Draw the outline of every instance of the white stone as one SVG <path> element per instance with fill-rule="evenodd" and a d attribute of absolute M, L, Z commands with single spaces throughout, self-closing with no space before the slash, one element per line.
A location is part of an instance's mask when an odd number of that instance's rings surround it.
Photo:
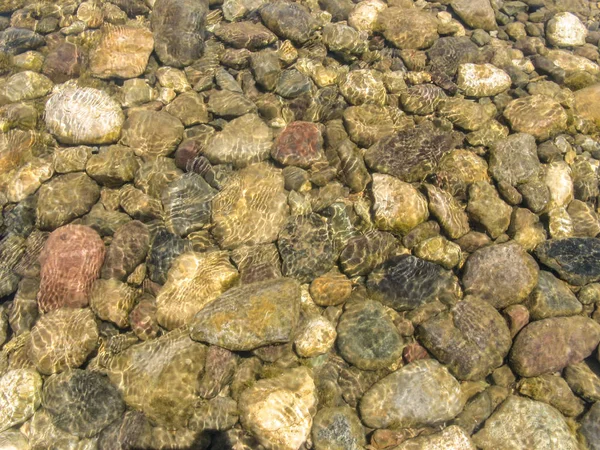
<path fill-rule="evenodd" d="M 327 353 L 334 345 L 337 335 L 335 328 L 328 320 L 321 316 L 317 316 L 310 319 L 304 324 L 294 342 L 295 348 L 298 355 L 302 357 L 308 358 Z"/>
<path fill-rule="evenodd" d="M 13 426 L 24 422 L 30 418 L 41 403 L 42 379 L 40 375 L 33 369 L 15 369 L 4 374 L 0 379 L 0 432 L 4 431 Z"/>
<path fill-rule="evenodd" d="M 547 210 L 551 210 L 556 208 L 565 207 L 573 200 L 573 182 L 571 176 L 571 168 L 563 161 L 556 161 L 549 164 L 545 168 L 545 183 L 549 190 L 550 194 L 550 200 L 547 206 Z"/>
<path fill-rule="evenodd" d="M 574 14 L 567 12 L 563 12 L 555 15 L 548 22 L 546 26 L 546 36 L 550 44 L 559 47 L 563 47 L 580 46 L 585 44 L 586 37 L 588 32 L 585 26 Z"/>
<path fill-rule="evenodd" d="M 459 66 L 457 80 L 457 85 L 467 96 L 480 97 L 494 96 L 510 88 L 512 82 L 510 76 L 503 70 L 491 64 L 477 64 L 467 63 Z"/>
<path fill-rule="evenodd" d="M 387 4 L 379 0 L 366 0 L 357 4 L 348 16 L 348 24 L 352 27 L 359 31 L 363 31 L 372 32 L 378 16 L 380 12 L 381 12 L 387 8 Z"/>
<path fill-rule="evenodd" d="M 18 169 L 9 185 L 7 192 L 8 201 L 17 203 L 34 193 L 40 186 L 44 182 L 50 179 L 54 173 L 53 164 L 51 159 L 45 160 L 39 158 L 25 165 Z"/>
<path fill-rule="evenodd" d="M 549 50 L 547 57 L 557 65 L 568 73 L 578 71 L 585 71 L 593 75 L 600 73 L 600 66 L 586 58 L 573 54 L 563 50 Z"/>
<path fill-rule="evenodd" d="M 267 450 L 298 450 L 307 439 L 310 433 L 317 403 L 316 388 L 309 369 L 305 367 L 299 367 L 287 371 L 281 375 L 274 378 L 260 380 L 242 393 L 239 400 L 240 416 L 242 424 L 246 430 L 250 431 Z"/>

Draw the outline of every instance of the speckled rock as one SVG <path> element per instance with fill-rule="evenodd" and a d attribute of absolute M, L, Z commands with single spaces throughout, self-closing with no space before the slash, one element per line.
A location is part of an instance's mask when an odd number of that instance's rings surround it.
<path fill-rule="evenodd" d="M 78 309 L 62 308 L 43 315 L 32 329 L 29 345 L 29 357 L 41 374 L 51 374 L 64 371 L 68 369 L 80 367 L 86 360 L 92 351 L 96 349 L 98 338 L 98 330 L 94 315 L 90 309 Z"/>
<path fill-rule="evenodd" d="M 226 125 L 221 132 L 216 134 L 210 142 L 204 152 L 205 156 L 214 164 L 232 163 L 237 167 L 244 167 L 250 164 L 261 161 L 268 158 L 272 145 L 273 136 L 272 131 L 260 118 L 257 114 L 251 113 L 233 120 Z"/>
<path fill-rule="evenodd" d="M 98 234 L 89 227 L 78 225 L 67 225 L 56 230 L 50 235 L 40 255 L 41 270 L 40 275 L 41 279 L 40 288 L 37 299 L 41 312 L 47 312 L 64 306 L 73 307 L 85 307 L 88 303 L 88 296 L 93 282 L 99 275 L 104 260 L 105 252 L 104 244 Z"/>
<path fill-rule="evenodd" d="M 191 2 L 187 0 L 183 2 L 176 0 L 156 0 L 150 18 L 155 44 L 155 51 L 161 62 L 169 66 L 180 67 L 188 65 L 201 57 L 203 52 L 204 32 L 208 10 L 208 1 Z"/>
<path fill-rule="evenodd" d="M 42 69 L 42 73 L 52 80 L 55 83 L 62 83 L 67 81 L 80 75 L 82 66 L 84 61 L 84 52 L 81 47 L 73 43 L 65 41 L 52 48 L 44 60 Z"/>
<path fill-rule="evenodd" d="M 578 449 L 576 437 L 561 414 L 553 407 L 545 403 L 515 396 L 509 396 L 486 422 L 483 429 L 473 436 L 473 440 L 477 447 L 486 450 L 523 450 L 533 448 L 544 450 L 559 448 L 567 450 L 574 450 Z"/>
<path fill-rule="evenodd" d="M 352 284 L 350 280 L 335 269 L 313 280 L 310 285 L 310 293 L 315 303 L 321 306 L 334 306 L 344 302 L 350 295 L 352 291 Z"/>
<path fill-rule="evenodd" d="M 97 46 L 92 49 L 90 56 L 90 70 L 93 75 L 102 78 L 134 78 L 143 74 L 154 46 L 154 40 L 151 32 L 147 28 L 139 27 L 115 26 L 107 24 L 101 28 L 102 36 Z"/>
<path fill-rule="evenodd" d="M 453 274 L 440 266 L 410 255 L 401 255 L 390 259 L 369 275 L 367 286 L 371 297 L 398 311 L 411 310 L 439 299 L 445 303 L 455 303 L 458 299 L 460 292 L 457 281 Z"/>
<path fill-rule="evenodd" d="M 39 228 L 45 230 L 53 230 L 66 224 L 74 219 L 87 213 L 98 199 L 100 195 L 100 187 L 89 177 L 83 173 L 71 173 L 59 176 L 44 184 L 39 190 L 37 206 L 37 220 Z"/>
<path fill-rule="evenodd" d="M 385 38 L 398 48 L 403 49 L 422 49 L 430 47 L 438 37 L 436 20 L 432 14 L 418 9 L 405 9 L 398 7 L 393 7 L 385 10 L 384 13 L 379 14 L 376 29 L 382 31 Z"/>
<path fill-rule="evenodd" d="M 263 22 L 271 31 L 281 38 L 290 40 L 298 44 L 303 44 L 309 39 L 312 32 L 317 28 L 318 24 L 316 20 L 312 17 L 307 8 L 302 5 L 285 1 L 264 4 L 260 9 L 260 15 Z"/>
<path fill-rule="evenodd" d="M 87 87 L 81 88 L 65 87 L 52 94 L 46 103 L 45 120 L 47 128 L 63 144 L 88 144 L 93 145 L 113 143 L 118 140 L 125 119 L 119 104 L 105 92 L 97 89 Z"/>
<path fill-rule="evenodd" d="M 427 220 L 429 214 L 425 197 L 410 184 L 399 180 L 393 176 L 375 173 L 373 177 L 372 193 L 373 197 L 373 212 L 375 225 L 381 230 L 390 231 L 405 234 L 419 224 Z"/>
<path fill-rule="evenodd" d="M 362 370 L 376 370 L 389 367 L 402 358 L 403 342 L 391 318 L 387 315 L 384 307 L 378 302 L 366 300 L 362 302 L 353 302 L 347 305 L 344 312 L 340 318 L 337 329 L 338 334 L 337 345 L 341 356 L 347 361 Z"/>
<path fill-rule="evenodd" d="M 137 266 L 144 261 L 149 248 L 150 234 L 147 227 L 142 222 L 136 221 L 131 221 L 117 229 L 114 235 L 111 243 L 107 250 L 101 273 L 102 279 L 108 279 L 113 278 L 123 281 L 128 275 L 132 273 Z"/>
<path fill-rule="evenodd" d="M 468 297 L 455 305 L 450 311 L 441 313 L 419 325 L 418 332 L 419 341 L 442 363 L 447 365 L 449 369 L 458 379 L 477 380 L 483 378 L 501 365 L 512 344 L 509 330 L 502 316 L 488 303 L 473 297 Z"/>
<path fill-rule="evenodd" d="M 297 282 L 288 278 L 280 278 L 259 283 L 255 283 L 230 289 L 215 300 L 204 307 L 196 316 L 192 324 L 191 335 L 193 339 L 220 346 L 233 351 L 240 351 L 251 350 L 262 346 L 288 342 L 298 320 L 300 303 L 300 290 Z M 226 322 L 230 325 L 227 328 L 221 325 Z"/>
<path fill-rule="evenodd" d="M 309 319 L 300 327 L 294 342 L 294 347 L 298 355 L 305 358 L 311 358 L 328 352 L 333 348 L 337 335 L 336 330 L 329 320 L 321 316 L 316 316 Z"/>
<path fill-rule="evenodd" d="M 0 106 L 21 101 L 34 99 L 45 96 L 51 90 L 53 85 L 51 80 L 45 76 L 31 71 L 24 71 L 13 75 L 0 85 Z"/>
<path fill-rule="evenodd" d="M 474 29 L 482 29 L 488 31 L 497 29 L 495 14 L 491 4 L 489 0 L 453 0 L 450 4 L 454 12 L 470 27 Z"/>
<path fill-rule="evenodd" d="M 340 83 L 339 88 L 341 93 L 347 101 L 353 105 L 372 104 L 383 106 L 386 102 L 386 90 L 380 75 L 377 72 L 366 69 L 361 69 L 348 72 L 344 79 Z"/>
<path fill-rule="evenodd" d="M 86 167 L 87 174 L 100 184 L 111 187 L 117 187 L 134 179 L 134 175 L 139 166 L 139 164 L 132 149 L 118 145 L 114 145 L 105 148 L 97 154 L 91 156 L 87 162 Z"/>
<path fill-rule="evenodd" d="M 540 271 L 537 285 L 525 303 L 533 320 L 537 320 L 559 316 L 569 316 L 579 314 L 582 310 L 582 305 L 577 299 L 566 283 L 558 279 L 548 271 Z"/>
<path fill-rule="evenodd" d="M 272 242 L 276 240 L 280 230 L 284 225 L 288 216 L 287 196 L 284 189 L 284 179 L 281 171 L 265 163 L 258 165 L 253 165 L 232 174 L 224 188 L 214 197 L 212 207 L 212 222 L 216 225 L 211 231 L 223 248 L 235 248 L 242 245 L 252 245 Z"/>
<path fill-rule="evenodd" d="M 415 245 L 413 249 L 414 255 L 425 260 L 438 264 L 447 269 L 451 269 L 457 266 L 461 261 L 461 249 L 459 245 L 449 241 L 444 236 L 435 236 L 424 240 Z"/>
<path fill-rule="evenodd" d="M 107 374 L 110 380 L 117 388 L 128 406 L 141 411 L 154 423 L 176 429 L 184 427 L 192 416 L 194 403 L 197 399 L 195 384 L 204 368 L 205 358 L 205 346 L 190 339 L 186 331 L 176 330 L 162 336 L 128 348 L 115 356 L 107 362 Z"/>
<path fill-rule="evenodd" d="M 49 414 L 54 425 L 63 430 L 80 437 L 92 437 L 120 416 L 124 410 L 124 404 L 118 392 L 105 376 L 97 372 L 76 369 L 60 374 L 53 375 L 45 382 L 42 401 L 44 408 Z"/>
<path fill-rule="evenodd" d="M 442 450 L 446 449 L 459 450 L 475 450 L 476 448 L 469 436 L 461 427 L 455 425 L 451 425 L 440 432 L 431 434 L 426 436 L 420 436 L 406 441 L 399 445 L 395 450 Z"/>
<path fill-rule="evenodd" d="M 600 279 L 600 268 L 597 264 L 597 255 L 600 250 L 600 240 L 593 238 L 567 238 L 565 239 L 555 239 L 547 241 L 538 246 L 536 250 L 536 255 L 544 265 L 556 270 L 560 277 L 571 284 L 579 285 L 583 285 Z"/>
<path fill-rule="evenodd" d="M 271 153 L 274 159 L 283 164 L 297 166 L 303 168 L 310 168 L 313 164 L 325 160 L 325 156 L 323 152 L 323 139 L 319 127 L 314 124 L 306 122 L 293 122 L 286 126 L 276 140 Z"/>
<path fill-rule="evenodd" d="M 466 292 L 489 302 L 498 309 L 514 304 L 520 303 L 527 298 L 538 282 L 538 275 L 539 269 L 535 260 L 518 245 L 510 243 L 485 247 L 475 251 L 467 260 L 464 267 L 463 284 Z"/>
<path fill-rule="evenodd" d="M 228 350 L 217 346 L 209 346 L 206 357 L 205 369 L 203 374 L 198 383 L 198 393 L 202 398 L 207 399 L 215 398 L 220 391 L 230 383 L 235 373 L 237 366 L 236 355 Z"/>
<path fill-rule="evenodd" d="M 466 63 L 460 65 L 458 69 L 457 82 L 458 87 L 468 96 L 477 97 L 486 97 L 496 95 L 510 88 L 512 82 L 510 76 L 503 70 L 489 63 L 481 64 Z"/>
<path fill-rule="evenodd" d="M 360 403 L 360 412 L 363 423 L 372 428 L 391 428 L 414 427 L 432 425 L 452 419 L 463 409 L 465 401 L 461 396 L 459 383 L 444 367 L 434 360 L 420 360 L 409 364 L 387 376 L 373 385 L 364 395 Z M 442 403 L 439 398 L 445 399 Z"/>
<path fill-rule="evenodd" d="M 424 122 L 419 126 L 381 139 L 367 150 L 364 156 L 367 166 L 376 171 L 394 176 L 405 182 L 420 182 L 430 173 L 434 171 L 444 154 L 451 151 L 456 144 L 452 134 L 438 129 L 430 122 Z"/>
<path fill-rule="evenodd" d="M 538 140 L 542 141 L 547 139 L 566 129 L 567 125 L 567 115 L 565 111 L 559 103 L 549 97 L 542 95 L 534 95 L 517 99 L 509 103 L 504 111 L 504 116 L 510 123 L 512 129 L 517 132 L 527 133 L 532 135 Z"/>
<path fill-rule="evenodd" d="M 585 443 L 589 446 L 590 450 L 598 450 L 600 441 L 600 402 L 595 402 L 582 420 L 582 425 L 580 429 L 580 434 L 585 439 Z"/>
<path fill-rule="evenodd" d="M 40 405 L 41 401 L 42 385 L 42 379 L 36 371 L 29 369 L 16 369 L 6 372 L 0 379 L 0 431 L 4 431 L 29 419 Z"/>
<path fill-rule="evenodd" d="M 580 46 L 585 44 L 588 32 L 585 26 L 576 15 L 569 12 L 561 12 L 552 17 L 546 24 L 546 36 L 550 44 L 559 47 L 571 47 Z"/>
<path fill-rule="evenodd" d="M 205 254 L 193 252 L 189 252 L 181 255 L 174 260 L 167 275 L 167 281 L 157 296 L 157 319 L 160 325 L 170 330 L 181 326 L 190 324 L 195 314 L 229 288 L 238 278 L 238 271 L 230 264 L 227 252 L 210 252 Z"/>
<path fill-rule="evenodd" d="M 308 368 L 300 367 L 289 370 L 274 378 L 261 380 L 243 392 L 239 400 L 240 416 L 241 422 L 245 429 L 249 430 L 266 449 L 293 450 L 298 449 L 309 436 L 316 411 L 317 398 L 315 384 Z"/>
<path fill-rule="evenodd" d="M 361 450 L 366 444 L 366 440 L 364 431 L 360 420 L 355 412 L 351 409 L 344 406 L 338 407 L 327 407 L 320 409 L 315 417 L 311 433 L 313 443 L 315 450 Z"/>
<path fill-rule="evenodd" d="M 600 324 L 586 317 L 578 316 L 570 317 L 557 317 L 545 319 L 530 323 L 517 336 L 511 351 L 510 358 L 511 366 L 516 373 L 523 376 L 535 376 L 560 370 L 570 364 L 578 362 L 589 356 L 595 349 L 600 341 Z"/>
<path fill-rule="evenodd" d="M 127 328 L 129 324 L 128 315 L 133 308 L 137 297 L 137 292 L 126 284 L 118 280 L 112 278 L 107 280 L 101 279 L 95 281 L 90 292 L 90 307 L 100 319 L 111 322 L 122 328 Z"/>
<path fill-rule="evenodd" d="M 540 163 L 537 154 L 537 148 L 534 137 L 528 134 L 520 133 L 508 137 L 495 143 L 490 150 L 489 171 L 497 182 L 505 182 L 515 186 L 532 178 L 540 171 Z"/>
<path fill-rule="evenodd" d="M 137 156 L 150 158 L 170 155 L 175 149 L 181 140 L 183 133 L 183 126 L 179 120 L 173 116 L 163 111 L 147 111 L 142 110 L 131 112 L 128 117 L 123 127 L 122 135 L 120 143 L 124 145 L 132 148 Z"/>

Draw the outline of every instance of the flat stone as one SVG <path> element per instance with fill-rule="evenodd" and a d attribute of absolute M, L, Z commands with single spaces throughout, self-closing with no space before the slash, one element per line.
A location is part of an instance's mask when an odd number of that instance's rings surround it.
<path fill-rule="evenodd" d="M 574 394 L 565 380 L 561 376 L 546 374 L 537 377 L 522 378 L 517 385 L 518 392 L 522 395 L 549 404 L 560 411 L 563 414 L 570 417 L 579 416 L 584 410 L 584 402 Z"/>
<path fill-rule="evenodd" d="M 504 116 L 510 123 L 512 129 L 517 132 L 527 133 L 532 135 L 538 140 L 543 141 L 567 129 L 567 115 L 564 109 L 558 102 L 551 98 L 543 95 L 534 95 L 513 100 L 504 110 Z"/>
<path fill-rule="evenodd" d="M 442 313 L 420 324 L 417 333 L 419 341 L 460 380 L 476 380 L 484 378 L 496 368 L 502 365 L 504 358 L 508 353 L 512 344 L 510 333 L 503 317 L 488 303 L 473 297 L 467 297 L 455 305 L 451 310 Z"/>
<path fill-rule="evenodd" d="M 177 118 L 163 111 L 147 111 L 142 110 L 131 112 L 128 117 L 124 125 L 120 143 L 124 145 L 132 148 L 137 156 L 151 158 L 170 155 L 174 151 L 181 140 L 183 135 L 183 125 Z"/>
<path fill-rule="evenodd" d="M 575 105 L 577 116 L 581 118 L 592 122 L 597 125 L 600 125 L 600 108 L 598 108 L 600 96 L 600 83 L 575 91 L 574 95 L 575 97 Z"/>
<path fill-rule="evenodd" d="M 499 182 L 506 182 L 514 186 L 527 181 L 537 175 L 541 167 L 537 154 L 537 149 L 535 138 L 529 134 L 519 133 L 497 142 L 491 147 L 490 152 L 489 169 L 493 177 Z"/>
<path fill-rule="evenodd" d="M 469 436 L 461 427 L 455 425 L 451 425 L 440 432 L 425 436 L 422 436 L 407 440 L 393 449 L 398 450 L 420 450 L 441 449 L 464 450 L 475 450 L 476 448 Z"/>
<path fill-rule="evenodd" d="M 308 40 L 311 34 L 318 26 L 317 21 L 312 17 L 307 8 L 302 5 L 286 1 L 269 3 L 260 8 L 260 16 L 265 26 L 282 39 L 288 39 L 298 44 L 303 44 Z"/>
<path fill-rule="evenodd" d="M 386 102 L 386 92 L 385 87 L 380 75 L 377 72 L 366 69 L 361 69 L 348 72 L 342 81 L 339 86 L 341 93 L 348 102 L 353 105 L 373 104 L 383 106 Z"/>
<path fill-rule="evenodd" d="M 102 320 L 113 323 L 120 328 L 127 328 L 129 325 L 129 314 L 135 305 L 138 295 L 135 289 L 121 281 L 112 278 L 107 280 L 103 279 L 96 280 L 93 285 L 90 294 L 90 307 L 98 317 Z"/>
<path fill-rule="evenodd" d="M 13 75 L 0 85 L 0 106 L 12 103 L 39 98 L 44 96 L 49 93 L 53 86 L 52 81 L 44 75 L 39 74 L 31 71 L 24 71 Z"/>
<path fill-rule="evenodd" d="M 545 242 L 539 245 L 536 250 L 536 255 L 544 265 L 556 271 L 560 278 L 572 284 L 578 285 L 582 285 L 600 280 L 600 265 L 597 263 L 600 252 L 600 240 L 593 238 L 567 238 L 563 239 L 553 239 Z"/>
<path fill-rule="evenodd" d="M 97 154 L 91 156 L 87 162 L 86 167 L 87 174 L 100 184 L 111 187 L 118 187 L 125 183 L 133 180 L 139 165 L 134 153 L 130 148 L 118 145 L 114 145 L 103 149 Z"/>
<path fill-rule="evenodd" d="M 577 363 L 591 355 L 600 341 L 600 324 L 586 317 L 577 316 L 569 317 L 554 317 L 533 322 L 526 326 L 516 337 L 510 355 L 511 366 L 515 372 L 522 376 L 536 376 L 546 373 L 558 371 L 570 364 Z"/>
<path fill-rule="evenodd" d="M 467 96 L 478 97 L 486 97 L 496 95 L 509 89 L 512 83 L 510 76 L 503 70 L 489 63 L 483 64 L 465 63 L 458 66 L 457 85 Z"/>
<path fill-rule="evenodd" d="M 465 401 L 461 394 L 459 383 L 446 369 L 435 360 L 428 359 L 413 362 L 396 371 L 374 384 L 363 396 L 360 403 L 360 412 L 363 423 L 372 428 L 393 428 L 416 427 L 432 425 L 453 419 L 462 411 Z M 438 400 L 444 398 L 443 403 Z"/>
<path fill-rule="evenodd" d="M 199 124 L 208 123 L 210 119 L 208 108 L 203 99 L 200 95 L 193 91 L 188 91 L 179 95 L 165 107 L 166 112 L 180 120 L 184 126 L 188 127 Z"/>
<path fill-rule="evenodd" d="M 501 244 L 484 247 L 472 253 L 465 263 L 463 279 L 462 279 L 466 294 L 470 294 L 489 302 L 497 309 L 501 309 L 511 305 L 523 302 L 529 295 L 538 282 L 538 273 L 539 269 L 534 259 L 518 245 L 513 243 Z"/>
<path fill-rule="evenodd" d="M 361 275 L 366 275 L 371 272 L 374 268 L 386 261 L 393 251 L 397 243 L 393 235 L 390 233 L 373 230 L 363 235 L 357 236 L 350 239 L 340 255 L 340 264 L 344 273 L 350 277 Z"/>
<path fill-rule="evenodd" d="M 314 164 L 325 160 L 325 155 L 323 152 L 323 139 L 319 127 L 314 123 L 296 121 L 288 124 L 277 138 L 273 147 L 271 154 L 273 158 L 282 164 L 296 166 L 307 169 Z"/>
<path fill-rule="evenodd" d="M 585 361 L 567 366 L 564 371 L 564 377 L 570 388 L 574 393 L 588 402 L 593 402 L 600 401 L 600 378 L 590 367 Z"/>
<path fill-rule="evenodd" d="M 209 110 L 214 114 L 224 117 L 238 117 L 256 111 L 256 105 L 249 99 L 240 93 L 227 90 L 222 90 L 220 91 L 215 91 L 210 94 L 208 105 Z"/>
<path fill-rule="evenodd" d="M 220 346 L 233 351 L 245 351 L 268 345 L 288 342 L 299 318 L 300 294 L 299 286 L 295 280 L 287 278 L 279 278 L 274 280 L 251 284 L 231 289 L 203 308 L 196 316 L 192 324 L 191 335 L 193 339 Z M 225 322 L 228 326 L 224 327 Z"/>
<path fill-rule="evenodd" d="M 550 450 L 554 448 L 560 448 L 566 450 L 575 450 L 579 448 L 576 437 L 561 414 L 554 408 L 548 404 L 516 396 L 509 396 L 486 422 L 484 428 L 472 437 L 476 446 L 483 450 L 524 450 L 533 448 L 543 450 Z"/>
<path fill-rule="evenodd" d="M 104 279 L 114 278 L 123 281 L 127 276 L 133 272 L 135 268 L 145 260 L 149 248 L 150 234 L 146 225 L 139 221 L 131 221 L 117 229 L 114 235 L 111 243 L 106 252 L 106 256 L 104 262 L 101 272 L 101 277 Z"/>
<path fill-rule="evenodd" d="M 252 51 L 256 51 L 263 47 L 270 45 L 277 40 L 277 36 L 268 29 L 259 23 L 245 22 L 222 23 L 215 31 L 215 35 L 226 43 L 235 48 L 246 48 Z"/>
<path fill-rule="evenodd" d="M 376 27 L 383 32 L 384 37 L 396 47 L 402 49 L 422 49 L 430 47 L 438 37 L 436 19 L 432 14 L 418 9 L 406 9 L 398 7 L 386 8 L 385 14 L 379 14 Z"/>

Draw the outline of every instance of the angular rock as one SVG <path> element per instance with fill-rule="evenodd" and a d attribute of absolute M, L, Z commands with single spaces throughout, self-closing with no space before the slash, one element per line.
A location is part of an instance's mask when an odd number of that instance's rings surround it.
<path fill-rule="evenodd" d="M 469 202 L 466 210 L 473 219 L 481 224 L 492 238 L 496 238 L 505 232 L 509 228 L 512 211 L 512 208 L 502 200 L 494 186 L 487 182 L 478 182 L 471 185 L 469 189 Z"/>
<path fill-rule="evenodd" d="M 482 248 L 472 253 L 465 263 L 464 272 L 462 281 L 466 294 L 470 294 L 489 302 L 498 310 L 514 304 L 520 303 L 527 298 L 538 282 L 538 275 L 539 269 L 534 259 L 518 245 L 513 243 L 494 245 Z"/>
<path fill-rule="evenodd" d="M 373 385 L 363 396 L 360 403 L 360 412 L 363 423 L 372 428 L 390 428 L 417 427 L 431 425 L 450 420 L 460 413 L 464 406 L 465 401 L 461 394 L 460 386 L 456 379 L 441 365 L 437 361 L 429 359 L 416 361 L 407 365 L 384 378 Z M 442 403 L 439 398 L 445 399 Z"/>
<path fill-rule="evenodd" d="M 78 225 L 68 225 L 58 229 L 51 233 L 40 255 L 41 270 L 40 275 L 41 281 L 37 300 L 41 311 L 46 312 L 63 307 L 85 307 L 88 303 L 88 296 L 93 282 L 99 275 L 104 260 L 105 252 L 104 244 L 99 235 L 89 227 Z"/>
<path fill-rule="evenodd" d="M 581 285 L 600 280 L 600 265 L 597 263 L 600 250 L 600 240 L 593 238 L 566 238 L 548 240 L 537 247 L 536 251 L 536 255 L 544 265 L 556 271 L 561 278 L 572 284 Z"/>
<path fill-rule="evenodd" d="M 600 324 L 586 317 L 577 316 L 559 317 L 540 320 L 529 324 L 516 337 L 510 355 L 511 366 L 515 372 L 522 376 L 530 377 L 561 370 L 567 365 L 579 362 L 590 355 L 596 348 L 600 340 Z"/>
<path fill-rule="evenodd" d="M 530 316 L 534 321 L 551 317 L 578 315 L 582 310 L 582 305 L 577 299 L 566 283 L 556 278 L 550 272 L 544 271 L 540 271 L 537 285 L 525 302 L 525 306 L 529 309 Z"/>
<path fill-rule="evenodd" d="M 29 344 L 29 356 L 31 361 L 40 373 L 47 375 L 60 372 L 81 366 L 96 348 L 99 335 L 94 315 L 90 309 L 80 309 L 62 308 L 43 315 L 32 329 Z"/>
<path fill-rule="evenodd" d="M 205 253 L 187 252 L 177 257 L 173 262 L 169 270 L 166 283 L 160 291 L 157 297 L 157 309 L 156 316 L 159 324 L 169 330 L 190 324 L 196 313 L 215 299 L 232 285 L 238 278 L 238 271 L 230 264 L 227 252 L 213 252 Z"/>
<path fill-rule="evenodd" d="M 207 342 L 213 345 L 218 345 L 232 351 L 245 351 L 268 345 L 288 342 L 299 318 L 300 296 L 300 290 L 297 281 L 287 278 L 279 278 L 274 280 L 242 286 L 231 289 L 212 302 L 205 306 L 195 317 L 191 329 L 191 337 L 195 340 Z M 225 322 L 228 326 L 224 327 Z"/>
<path fill-rule="evenodd" d="M 88 87 L 79 88 L 71 87 L 65 87 L 52 94 L 46 103 L 45 110 L 45 120 L 47 128 L 62 144 L 87 144 L 91 145 L 108 144 L 116 142 L 119 138 L 125 118 L 119 104 L 104 91 Z"/>
<path fill-rule="evenodd" d="M 450 311 L 442 313 L 420 324 L 417 333 L 420 342 L 442 363 L 448 366 L 449 370 L 460 380 L 475 380 L 482 379 L 502 364 L 512 344 L 510 332 L 502 316 L 488 303 L 473 297 L 467 297 L 455 305 Z"/>

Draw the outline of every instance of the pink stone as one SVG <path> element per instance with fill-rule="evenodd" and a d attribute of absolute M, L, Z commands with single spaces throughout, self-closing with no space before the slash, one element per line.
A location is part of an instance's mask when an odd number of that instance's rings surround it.
<path fill-rule="evenodd" d="M 323 140 L 321 132 L 318 126 L 314 123 L 297 121 L 289 124 L 281 133 L 276 140 L 272 153 L 273 158 L 284 165 L 291 165 L 309 169 L 314 163 L 325 159 L 323 151 Z"/>
<path fill-rule="evenodd" d="M 64 225 L 51 233 L 40 255 L 41 275 L 40 289 L 37 298 L 40 309 L 45 312 L 64 307 L 78 308 L 87 306 L 89 293 L 95 279 L 99 277 L 105 254 L 104 244 L 97 232 L 88 226 L 76 225 Z"/>
<path fill-rule="evenodd" d="M 422 359 L 426 359 L 430 357 L 426 349 L 417 342 L 413 342 L 405 346 L 403 350 L 403 357 L 406 364 L 408 364 L 414 361 Z"/>

